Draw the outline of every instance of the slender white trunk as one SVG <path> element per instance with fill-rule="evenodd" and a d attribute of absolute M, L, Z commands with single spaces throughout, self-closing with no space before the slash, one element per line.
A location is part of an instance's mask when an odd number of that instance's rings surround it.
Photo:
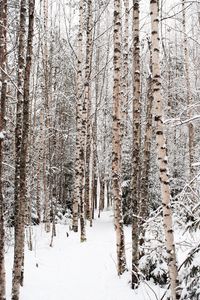
<path fill-rule="evenodd" d="M 168 167 L 168 161 L 166 145 L 166 141 L 164 133 L 163 116 L 164 113 L 163 108 L 163 100 L 161 94 L 161 81 L 160 62 L 160 58 L 159 51 L 160 53 L 159 36 L 159 18 L 158 14 L 159 0 L 150 0 L 151 20 L 151 28 L 152 50 L 152 58 L 153 96 L 155 108 L 156 135 L 156 139 L 158 159 L 159 173 L 160 177 L 161 191 L 163 211 L 163 219 L 164 227 L 165 241 L 168 257 L 168 264 L 169 274 L 171 289 L 171 299 L 173 300 L 180 299 L 178 287 L 179 285 L 177 265 L 175 248 L 174 239 L 173 224 L 172 219 L 172 210 L 170 202 L 170 189 Z"/>
<path fill-rule="evenodd" d="M 182 0 L 183 21 L 183 30 L 184 38 L 183 42 L 184 48 L 184 54 L 185 72 L 186 88 L 187 92 L 186 92 L 188 111 L 188 117 L 190 120 L 191 116 L 191 109 L 190 107 L 192 103 L 192 96 L 190 79 L 189 62 L 189 54 L 187 37 L 186 28 L 186 21 L 185 4 L 185 0 Z M 188 142 L 189 148 L 189 180 L 191 181 L 194 175 L 194 169 L 192 165 L 193 165 L 194 161 L 194 127 L 192 122 L 188 122 L 188 134 L 189 144 Z"/>
<path fill-rule="evenodd" d="M 18 51 L 18 78 L 17 107 L 16 117 L 15 138 L 15 188 L 15 193 L 14 197 L 15 203 L 15 233 L 14 256 L 13 268 L 12 289 L 12 300 L 19 300 L 20 286 L 23 280 L 22 276 L 23 272 L 24 246 L 24 222 L 25 208 L 25 204 L 20 195 L 20 169 L 21 167 L 20 162 L 22 138 L 23 102 L 24 75 L 25 65 L 25 46 L 26 24 L 26 0 L 21 0 L 20 7 L 20 23 L 19 28 Z"/>
<path fill-rule="evenodd" d="M 150 54 L 150 67 L 149 65 L 150 73 L 148 79 L 148 84 L 146 110 L 146 123 L 144 140 L 143 151 L 143 161 L 141 178 L 140 201 L 140 221 L 139 219 L 140 224 L 139 229 L 140 227 L 140 248 L 141 246 L 140 252 L 140 256 L 142 256 L 144 252 L 142 247 L 144 243 L 145 232 L 144 228 L 144 224 L 147 219 L 149 211 L 149 200 L 150 200 L 148 187 L 149 187 L 150 164 L 151 153 L 152 133 L 152 125 L 153 121 L 152 108 L 153 104 L 152 85 L 153 84 L 152 77 L 152 49 L 150 41 L 148 41 L 149 50 Z"/>
<path fill-rule="evenodd" d="M 140 186 L 140 143 L 141 139 L 140 109 L 140 95 L 141 91 L 140 82 L 140 53 L 139 20 L 139 0 L 133 0 L 133 72 L 133 133 L 133 160 L 132 173 L 133 171 L 132 180 L 132 211 L 133 215 L 132 220 L 132 288 L 136 288 L 138 286 L 139 276 L 138 271 L 139 249 L 139 231 L 138 224 L 139 204 L 139 200 L 140 192 L 139 194 Z"/>
<path fill-rule="evenodd" d="M 121 0 L 114 0 L 114 31 L 113 35 L 114 41 L 114 58 L 113 62 L 114 66 L 114 75 L 113 98 L 113 122 L 112 127 L 113 131 L 112 146 L 112 191 L 114 200 L 115 220 L 115 225 L 117 244 L 117 261 L 118 275 L 122 274 L 125 270 L 126 263 L 125 254 L 124 232 L 123 229 L 122 204 L 121 178 L 121 98 L 121 93 L 120 89 L 121 85 L 120 83 L 121 73 L 121 39 L 120 35 L 121 19 Z"/>
<path fill-rule="evenodd" d="M 85 100 L 87 107 L 87 131 L 86 138 L 85 171 L 85 213 L 86 219 L 90 219 L 91 214 L 90 191 L 90 167 L 91 145 L 91 81 L 90 83 L 91 79 L 92 57 L 92 28 L 93 22 L 92 13 L 92 1 L 90 0 L 88 1 L 87 10 L 88 10 L 87 15 L 87 30 L 86 51 L 86 55 L 85 76 Z"/>
<path fill-rule="evenodd" d="M 5 267 L 5 240 L 4 217 L 4 207 L 3 184 L 3 146 L 4 138 L 1 138 L 0 141 L 0 300 L 6 300 L 6 288 Z M 7 0 L 2 0 L 0 3 L 0 66 L 2 70 L 6 71 L 6 64 L 7 42 Z M 3 133 L 5 126 L 5 108 L 6 102 L 7 84 L 5 72 L 1 71 L 0 74 L 1 87 L 0 94 L 0 132 Z"/>
<path fill-rule="evenodd" d="M 44 196 L 44 216 L 45 228 L 46 232 L 50 232 L 51 228 L 50 227 L 50 207 L 48 179 L 47 172 L 48 174 L 47 167 L 47 162 L 49 158 L 49 140 L 48 135 L 49 137 L 50 117 L 50 107 L 49 86 L 49 80 L 48 59 L 49 55 L 48 54 L 48 17 L 49 13 L 48 8 L 48 0 L 44 0 L 43 4 L 44 26 L 44 44 L 43 53 L 44 75 L 44 97 L 45 101 L 44 105 L 45 109 L 45 116 L 44 114 L 45 122 L 45 126 L 44 147 L 43 168 L 43 174 Z"/>
<path fill-rule="evenodd" d="M 124 43 L 123 52 L 123 67 L 122 86 L 122 137 L 126 136 L 127 132 L 128 120 L 128 109 L 129 89 L 128 74 L 129 70 L 129 54 L 128 56 L 129 50 L 129 40 L 128 42 L 129 36 L 129 0 L 124 0 L 125 13 L 124 28 L 124 36 L 123 45 Z"/>
<path fill-rule="evenodd" d="M 76 137 L 76 151 L 75 174 L 75 196 L 73 202 L 73 229 L 76 233 L 78 230 L 78 213 L 80 213 L 80 236 L 81 242 L 86 240 L 85 226 L 84 205 L 84 179 L 85 157 L 85 149 L 86 129 L 87 111 L 87 107 L 84 95 L 83 75 L 82 73 L 83 65 L 82 60 L 83 62 L 83 1 L 81 0 L 79 2 L 79 21 L 78 44 L 78 55 L 77 78 L 77 103 L 76 108 L 77 106 L 76 124 L 77 128 Z"/>

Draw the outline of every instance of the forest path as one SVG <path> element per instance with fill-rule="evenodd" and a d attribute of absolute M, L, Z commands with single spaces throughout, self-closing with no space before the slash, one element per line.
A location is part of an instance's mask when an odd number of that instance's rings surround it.
<path fill-rule="evenodd" d="M 64 225 L 56 225 L 57 235 L 54 239 L 53 247 L 49 247 L 51 235 L 45 233 L 43 227 L 33 227 L 33 252 L 26 249 L 25 264 L 25 277 L 24 286 L 21 290 L 21 300 L 117 300 L 143 300 L 156 299 L 150 289 L 144 285 L 136 292 L 131 290 L 128 283 L 130 276 L 128 271 L 120 280 L 116 273 L 116 259 L 115 236 L 112 212 L 104 212 L 100 219 L 95 219 L 93 228 L 87 227 L 87 242 L 80 243 L 78 234 L 68 231 L 68 226 Z M 12 249 L 10 249 L 7 255 L 7 275 L 9 284 L 7 293 L 10 297 L 12 258 Z M 130 251 L 130 228 L 126 228 L 126 246 L 129 257 Z M 69 238 L 65 233 L 69 232 Z"/>

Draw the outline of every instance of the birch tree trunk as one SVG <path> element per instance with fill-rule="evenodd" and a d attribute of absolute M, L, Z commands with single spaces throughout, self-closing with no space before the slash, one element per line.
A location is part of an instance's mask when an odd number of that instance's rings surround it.
<path fill-rule="evenodd" d="M 45 132 L 43 148 L 44 153 L 43 154 L 43 175 L 44 197 L 44 216 L 45 228 L 46 232 L 50 232 L 51 228 L 50 223 L 50 205 L 49 192 L 49 188 L 48 184 L 49 182 L 47 174 L 48 173 L 47 168 L 48 170 L 47 162 L 50 157 L 49 148 L 49 138 L 50 116 L 50 111 L 49 80 L 48 59 L 49 56 L 48 51 L 48 20 L 49 16 L 48 5 L 48 0 L 44 0 L 43 3 L 44 26 L 44 40 L 43 53 L 44 75 L 44 97 L 45 101 L 44 105 L 45 111 L 44 117 L 45 121 L 45 126 L 44 130 Z"/>
<path fill-rule="evenodd" d="M 152 49 L 150 41 L 148 41 L 149 50 L 150 56 L 150 64 L 149 68 L 150 72 L 148 79 L 147 101 L 146 108 L 146 123 L 144 140 L 144 144 L 143 149 L 144 147 L 143 158 L 143 162 L 141 178 L 140 201 L 140 222 L 139 220 L 140 226 L 139 225 L 140 231 L 140 241 L 139 243 L 141 248 L 140 251 L 140 256 L 142 256 L 143 251 L 142 246 L 144 242 L 145 231 L 144 230 L 143 226 L 145 222 L 147 219 L 149 211 L 149 193 L 148 189 L 149 183 L 150 161 L 151 153 L 152 128 L 153 117 L 152 112 L 153 101 L 152 88 Z"/>
<path fill-rule="evenodd" d="M 100 218 L 101 213 L 104 209 L 105 203 L 104 204 L 105 188 L 105 171 L 104 169 L 101 173 L 100 171 L 99 178 L 99 184 L 100 188 L 99 199 L 99 207 L 98 218 Z"/>
<path fill-rule="evenodd" d="M 132 214 L 133 212 L 132 221 L 132 289 L 137 288 L 139 279 L 138 271 L 139 249 L 138 245 L 139 241 L 138 219 L 139 209 L 139 198 L 140 194 L 139 191 L 140 169 L 140 142 L 141 138 L 140 136 L 141 132 L 140 117 L 140 57 L 139 21 L 139 0 L 133 0 L 133 71 L 134 69 L 133 78 L 133 139 L 133 160 L 132 173 L 133 171 L 132 180 Z"/>
<path fill-rule="evenodd" d="M 188 42 L 187 38 L 186 27 L 185 0 L 182 0 L 183 24 L 183 30 L 184 38 L 183 42 L 184 48 L 184 56 L 185 72 L 186 88 L 187 92 L 186 92 L 188 111 L 188 117 L 190 120 L 191 116 L 191 109 L 190 107 L 192 103 L 192 96 L 190 80 L 189 63 L 189 59 Z M 188 143 L 189 147 L 189 180 L 191 181 L 194 175 L 194 169 L 193 165 L 194 161 L 194 127 L 191 121 L 188 124 L 188 131 L 189 139 Z"/>
<path fill-rule="evenodd" d="M 93 220 L 94 218 L 94 210 L 97 209 L 97 191 L 98 177 L 97 173 L 98 165 L 97 141 L 97 136 L 98 118 L 98 114 L 97 116 L 99 93 L 99 76 L 100 56 L 100 50 L 99 43 L 96 43 L 96 47 L 95 52 L 96 55 L 95 60 L 95 73 L 97 74 L 95 78 L 95 100 L 94 115 L 94 119 L 92 129 L 93 150 L 93 154 L 92 173 L 92 200 L 91 198 L 92 204 L 92 210 Z M 96 37 L 98 37 L 100 33 L 100 25 L 101 17 L 99 17 L 99 19 L 96 25 Z M 96 10 L 97 12 L 99 8 L 100 10 L 99 4 L 98 2 L 97 5 Z M 98 18 L 98 16 L 95 17 Z"/>
<path fill-rule="evenodd" d="M 122 205 L 121 177 L 121 98 L 121 86 L 120 82 L 121 72 L 121 30 L 120 32 L 121 24 L 121 0 L 114 0 L 114 29 L 113 33 L 114 45 L 114 57 L 113 61 L 114 69 L 114 75 L 113 98 L 113 119 L 112 128 L 113 132 L 112 143 L 112 192 L 114 200 L 115 224 L 116 235 L 117 249 L 117 266 L 118 274 L 121 275 L 125 270 L 126 266 L 125 251 L 124 232 L 123 228 Z"/>
<path fill-rule="evenodd" d="M 30 119 L 29 118 L 30 114 L 29 111 L 31 102 L 30 95 L 30 80 L 32 61 L 32 50 L 34 30 L 34 16 L 35 4 L 35 0 L 29 0 L 28 4 L 29 8 L 29 12 L 28 35 L 27 43 L 26 62 L 24 79 L 23 102 L 23 118 L 22 137 L 22 141 L 20 155 L 20 193 L 19 191 L 20 202 L 25 203 L 25 209 L 26 211 L 27 203 L 26 199 L 27 197 L 27 170 L 28 172 L 27 163 L 29 138 L 29 129 L 30 125 L 29 123 Z M 22 269 L 21 276 L 21 283 L 23 286 L 24 269 Z M 30 209 L 30 220 L 31 218 L 31 207 Z M 24 253 L 24 248 L 23 251 Z"/>
<path fill-rule="evenodd" d="M 92 2 L 93 1 L 89 0 L 87 6 L 88 4 L 87 21 L 87 30 L 86 51 L 86 56 L 85 77 L 85 101 L 87 105 L 87 125 L 86 146 L 86 154 L 85 161 L 86 159 L 85 168 L 85 211 L 86 219 L 90 220 L 91 213 L 90 192 L 90 167 L 91 145 L 91 122 L 90 118 L 91 110 L 91 78 L 92 56 L 92 26 L 93 22 L 92 13 Z"/>
<path fill-rule="evenodd" d="M 5 0 L 0 2 L 0 66 L 3 71 L 0 71 L 1 77 L 1 83 L 0 104 L 1 108 L 0 113 L 0 135 L 1 133 L 0 142 L 0 300 L 6 300 L 6 289 L 5 266 L 5 249 L 4 245 L 5 241 L 4 218 L 4 208 L 3 185 L 3 181 L 2 177 L 3 167 L 3 143 L 4 139 L 5 121 L 5 114 L 6 94 L 7 88 L 6 75 L 5 70 L 6 72 L 6 64 L 7 42 L 7 0 Z"/>
<path fill-rule="evenodd" d="M 78 52 L 77 73 L 76 84 L 77 92 L 76 90 L 77 95 L 76 100 L 76 144 L 75 167 L 75 191 L 73 199 L 73 221 L 72 228 L 74 232 L 78 232 L 78 228 L 79 208 L 81 195 L 82 191 L 81 188 L 82 180 L 82 176 L 83 172 L 82 167 L 80 164 L 80 160 L 81 154 L 83 158 L 85 153 L 81 153 L 82 149 L 81 148 L 81 131 L 82 109 L 82 84 L 81 86 L 82 78 L 82 42 L 83 44 L 82 38 L 83 40 L 82 31 L 82 22 L 83 6 L 83 2 L 80 0 L 79 3 L 79 22 L 78 45 Z"/>
<path fill-rule="evenodd" d="M 27 151 L 28 143 L 29 121 L 29 105 L 30 101 L 29 97 L 30 91 L 30 78 L 32 58 L 32 50 L 34 27 L 34 18 L 35 0 L 29 0 L 29 14 L 28 35 L 27 44 L 26 63 L 19 60 L 19 70 L 21 66 L 24 71 L 24 75 L 22 72 L 20 80 L 24 83 L 20 87 L 21 93 L 24 93 L 20 95 L 21 103 L 20 111 L 21 117 L 21 124 L 16 124 L 20 126 L 21 138 L 20 145 L 18 144 L 19 165 L 17 166 L 18 170 L 19 178 L 17 198 L 17 209 L 16 213 L 17 217 L 15 225 L 15 239 L 14 258 L 13 277 L 12 296 L 12 300 L 16 300 L 19 299 L 19 284 L 23 285 L 23 281 L 24 271 L 23 267 L 24 257 L 24 230 L 25 222 L 26 200 L 27 193 L 26 178 L 26 169 Z M 20 33 L 22 36 L 21 44 L 19 40 L 19 47 L 24 47 L 23 52 L 25 48 L 25 41 L 26 7 L 26 3 L 21 3 L 20 31 L 23 30 Z M 16 135 L 16 142 L 20 138 Z M 19 55 L 24 55 L 24 53 L 22 54 L 19 49 Z"/>
<path fill-rule="evenodd" d="M 81 101 L 82 107 L 81 125 L 80 140 L 80 157 L 79 161 L 81 174 L 80 179 L 80 233 L 80 241 L 82 242 L 86 241 L 85 220 L 85 203 L 84 199 L 85 189 L 84 190 L 85 182 L 85 163 L 86 141 L 86 134 L 87 112 L 87 103 L 85 97 L 81 97 L 84 93 L 84 88 L 81 82 L 82 70 L 83 64 L 82 66 L 83 56 L 83 2 L 84 1 L 80 0 L 80 10 L 79 31 L 79 55 L 80 69 L 78 69 L 78 72 L 81 71 L 80 76 L 80 81 L 78 81 L 79 87 L 79 92 L 78 96 Z"/>
<path fill-rule="evenodd" d="M 123 44 L 124 42 L 123 57 L 123 68 L 122 87 L 123 94 L 122 97 L 123 97 L 122 102 L 122 139 L 127 133 L 127 129 L 128 123 L 127 125 L 128 119 L 128 109 L 129 89 L 128 74 L 129 68 L 128 66 L 129 62 L 129 44 L 128 40 L 129 36 L 129 0 L 124 0 L 125 13 L 124 30 L 124 39 Z"/>
<path fill-rule="evenodd" d="M 168 264 L 169 274 L 171 289 L 171 299 L 173 300 L 180 299 L 179 291 L 178 289 L 179 285 L 177 265 L 174 238 L 172 216 L 172 210 L 170 202 L 170 189 L 168 169 L 168 161 L 167 156 L 166 141 L 164 133 L 163 118 L 164 111 L 163 110 L 163 100 L 161 94 L 161 85 L 160 58 L 159 51 L 160 53 L 159 38 L 159 23 L 158 14 L 159 0 L 150 0 L 151 22 L 151 29 L 152 51 L 152 63 L 153 91 L 153 96 L 155 107 L 156 136 L 159 172 L 160 177 L 161 191 L 163 211 L 163 219 L 164 227 L 165 241 L 168 257 Z"/>
<path fill-rule="evenodd" d="M 39 114 L 38 135 L 38 141 L 35 145 L 35 148 L 38 149 L 38 157 L 36 167 L 36 174 L 37 178 L 36 187 L 36 208 L 38 224 L 40 224 L 41 220 L 41 191 L 42 169 L 42 164 L 43 139 L 42 141 L 43 135 L 43 109 L 41 106 Z M 40 82 L 39 83 L 40 78 L 39 73 L 40 75 L 40 62 L 41 40 L 41 26 L 38 30 L 38 38 L 37 55 L 37 64 L 35 69 L 36 77 L 35 83 L 33 87 L 34 109 L 33 124 L 33 131 L 32 144 L 35 141 L 37 133 L 36 120 L 37 122 L 37 111 L 36 113 L 37 107 L 37 93 Z M 40 1 L 39 12 L 39 18 L 42 18 L 42 4 Z M 33 184 L 35 184 L 34 177 L 33 179 Z M 32 155 L 34 160 L 34 152 Z"/>
<path fill-rule="evenodd" d="M 83 97 L 84 93 L 84 87 L 82 82 L 83 78 L 82 70 L 83 66 L 82 62 L 83 60 L 83 1 L 81 0 L 79 2 L 79 22 L 78 45 L 78 50 L 77 83 L 77 97 L 76 102 L 77 100 L 76 108 L 77 106 L 76 124 L 77 128 L 76 137 L 76 150 L 75 173 L 75 195 L 73 203 L 73 229 L 76 233 L 78 230 L 78 214 L 80 208 L 80 229 L 81 231 L 80 236 L 81 242 L 86 240 L 85 226 L 84 213 L 84 177 L 85 155 L 85 147 L 86 129 L 87 109 L 86 104 L 85 97 Z"/>
<path fill-rule="evenodd" d="M 93 126 L 92 133 L 92 144 L 93 148 L 92 163 L 92 186 L 91 199 L 92 213 L 92 217 L 94 220 L 94 211 L 97 207 L 97 181 L 98 183 L 97 174 L 97 98 L 96 96 L 95 103 L 95 109 Z"/>
<path fill-rule="evenodd" d="M 26 24 L 26 0 L 21 0 L 20 7 L 20 23 L 19 28 L 18 51 L 18 79 L 17 87 L 18 85 L 17 96 L 17 108 L 16 117 L 15 140 L 15 149 L 16 153 L 15 164 L 15 193 L 14 197 L 15 203 L 15 233 L 14 256 L 13 270 L 12 287 L 12 300 L 19 300 L 20 286 L 22 281 L 23 271 L 24 245 L 24 230 L 25 208 L 25 204 L 20 196 L 20 174 L 21 164 L 20 160 L 21 156 L 22 134 L 23 110 L 23 94 L 24 82 L 25 60 L 25 46 Z"/>
<path fill-rule="evenodd" d="M 37 170 L 37 176 L 36 193 L 36 207 L 38 223 L 40 224 L 41 220 L 41 175 L 42 157 L 42 131 L 43 113 L 41 109 L 40 113 L 39 124 L 39 136 L 38 149 L 38 153 Z"/>

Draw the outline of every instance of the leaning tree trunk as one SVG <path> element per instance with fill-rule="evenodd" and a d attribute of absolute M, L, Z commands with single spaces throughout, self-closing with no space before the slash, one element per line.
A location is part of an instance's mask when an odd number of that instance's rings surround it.
<path fill-rule="evenodd" d="M 117 265 L 118 275 L 122 274 L 125 270 L 126 265 L 125 252 L 125 247 L 123 226 L 122 207 L 122 202 L 121 179 L 121 98 L 121 86 L 120 82 L 121 72 L 121 34 L 120 30 L 121 24 L 121 0 L 114 0 L 114 30 L 113 34 L 114 44 L 114 57 L 113 61 L 114 69 L 114 75 L 113 98 L 113 121 L 112 128 L 113 132 L 112 143 L 112 192 L 114 200 L 115 224 L 116 235 L 117 245 Z"/>
<path fill-rule="evenodd" d="M 3 214 L 4 216 L 4 208 L 3 185 L 2 173 L 3 169 L 3 143 L 4 139 L 5 121 L 5 115 L 6 93 L 7 89 L 6 72 L 6 63 L 7 41 L 7 0 L 5 0 L 0 2 L 0 66 L 2 71 L 0 72 L 1 76 L 1 80 L 0 107 L 0 161 L 0 300 L 6 300 L 6 290 L 5 267 L 5 250 L 4 246 L 5 240 L 4 219 Z"/>
<path fill-rule="evenodd" d="M 163 118 L 164 111 L 163 110 L 163 100 L 161 94 L 161 81 L 160 62 L 160 58 L 159 51 L 160 53 L 159 38 L 159 23 L 158 14 L 159 0 L 150 0 L 151 18 L 151 29 L 152 51 L 152 63 L 153 91 L 153 96 L 155 108 L 156 135 L 156 139 L 158 158 L 159 174 L 160 176 L 161 192 L 163 211 L 163 220 L 164 226 L 165 242 L 167 250 L 168 258 L 168 264 L 169 274 L 171 289 L 171 299 L 173 300 L 180 299 L 178 287 L 179 285 L 177 265 L 175 247 L 174 242 L 174 238 L 172 216 L 172 210 L 170 202 L 170 189 L 168 167 L 167 151 L 166 146 L 166 141 L 164 133 Z"/>
<path fill-rule="evenodd" d="M 14 193 L 15 209 L 15 233 L 14 256 L 13 270 L 12 287 L 12 300 L 18 300 L 20 291 L 20 285 L 22 281 L 23 265 L 24 251 L 24 224 L 25 208 L 25 204 L 20 196 L 20 170 L 21 166 L 20 162 L 21 154 L 22 134 L 23 110 L 23 97 L 24 81 L 25 59 L 25 48 L 26 26 L 26 0 L 21 0 L 20 9 L 20 22 L 19 29 L 18 52 L 18 80 L 17 84 L 18 88 L 17 93 L 17 108 L 16 117 L 15 140 L 15 149 L 16 153 L 15 162 L 15 189 Z"/>

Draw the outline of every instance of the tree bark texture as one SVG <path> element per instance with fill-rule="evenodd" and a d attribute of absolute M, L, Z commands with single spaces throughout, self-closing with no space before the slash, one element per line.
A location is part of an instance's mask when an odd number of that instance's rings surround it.
<path fill-rule="evenodd" d="M 132 221 L 132 288 L 137 288 L 139 279 L 138 271 L 139 249 L 139 229 L 138 225 L 139 203 L 139 198 L 140 194 L 139 192 L 140 188 L 139 184 L 140 178 L 140 142 L 141 140 L 140 109 L 141 111 L 140 104 L 140 55 L 139 22 L 139 0 L 133 0 L 133 153 L 132 160 L 133 158 L 132 173 L 133 171 L 132 180 L 132 214 L 133 212 Z"/>
<path fill-rule="evenodd" d="M 125 13 L 124 28 L 124 36 L 123 45 L 124 43 L 123 52 L 123 67 L 122 86 L 122 138 L 127 135 L 128 110 L 129 90 L 129 82 L 128 78 L 129 68 L 129 41 L 128 43 L 129 35 L 129 0 L 124 0 Z"/>
<path fill-rule="evenodd" d="M 98 180 L 97 175 L 97 102 L 96 100 L 95 107 L 94 120 L 93 124 L 92 133 L 92 149 L 93 153 L 92 157 L 92 188 L 91 197 L 92 213 L 92 217 L 94 220 L 94 211 L 97 207 L 97 184 Z"/>
<path fill-rule="evenodd" d="M 17 84 L 18 88 L 17 93 L 17 108 L 16 117 L 15 140 L 15 151 L 16 155 L 15 160 L 15 193 L 14 197 L 15 203 L 15 233 L 14 256 L 13 270 L 12 287 L 12 300 L 19 300 L 20 286 L 22 279 L 23 270 L 24 248 L 24 230 L 25 208 L 25 204 L 20 196 L 20 176 L 21 164 L 20 160 L 21 156 L 22 134 L 23 114 L 23 102 L 24 98 L 23 96 L 24 82 L 25 60 L 25 49 L 26 27 L 26 16 L 27 10 L 26 5 L 26 0 L 21 0 L 20 7 L 20 22 L 19 27 L 18 50 L 18 80 Z"/>
<path fill-rule="evenodd" d="M 148 41 L 149 50 L 150 56 L 150 73 L 148 79 L 147 101 L 146 108 L 146 123 L 144 140 L 144 144 L 142 172 L 141 177 L 140 201 L 140 222 L 139 220 L 140 226 L 139 225 L 140 231 L 140 255 L 142 255 L 143 251 L 142 246 L 144 242 L 145 231 L 143 226 L 148 217 L 149 211 L 149 193 L 148 186 L 149 188 L 150 162 L 151 152 L 152 130 L 152 124 L 153 120 L 152 109 L 153 104 L 152 83 L 152 49 L 150 41 Z"/>
<path fill-rule="evenodd" d="M 1 135 L 0 140 L 0 300 L 6 300 L 6 289 L 5 266 L 5 241 L 4 218 L 4 208 L 3 185 L 3 143 L 5 136 L 5 112 L 6 98 L 7 84 L 5 72 L 0 71 L 1 76 L 0 80 L 1 82 L 0 103 L 1 107 L 0 112 L 0 131 Z M 0 66 L 2 70 L 6 71 L 6 64 L 7 42 L 7 0 L 5 0 L 0 2 Z"/>
<path fill-rule="evenodd" d="M 94 114 L 94 118 L 92 126 L 92 133 L 93 149 L 93 153 L 92 174 L 92 197 L 91 202 L 92 200 L 93 220 L 94 218 L 94 210 L 97 209 L 97 194 L 98 174 L 98 160 L 97 141 L 97 137 L 98 117 L 98 109 L 99 93 L 100 95 L 99 88 L 99 76 L 100 56 L 100 52 L 99 43 L 96 43 L 95 52 L 94 50 L 95 56 L 95 72 L 97 75 L 95 78 L 95 101 Z M 96 28 L 96 36 L 99 36 L 100 32 L 100 18 L 98 23 L 97 21 Z M 99 2 L 97 6 L 99 10 Z"/>
<path fill-rule="evenodd" d="M 47 161 L 50 160 L 49 146 L 50 146 L 49 134 L 50 122 L 50 105 L 49 72 L 49 62 L 48 39 L 48 21 L 49 17 L 48 4 L 48 0 L 44 0 L 43 2 L 44 30 L 44 40 L 43 53 L 44 75 L 44 101 L 45 99 L 44 108 L 44 116 L 45 126 L 44 130 L 45 134 L 44 136 L 43 151 L 43 177 L 44 199 L 44 218 L 45 228 L 46 232 L 50 232 L 51 228 L 50 227 L 50 210 L 49 187 L 49 183 L 48 168 Z"/>
<path fill-rule="evenodd" d="M 185 0 L 182 0 L 183 24 L 183 30 L 184 38 L 183 42 L 184 48 L 184 56 L 185 72 L 186 88 L 186 92 L 188 111 L 188 117 L 190 120 L 191 116 L 191 109 L 190 107 L 192 103 L 192 96 L 190 80 L 189 62 L 189 58 L 188 43 L 186 29 L 186 14 L 185 9 L 186 11 L 185 4 Z M 194 127 L 192 122 L 188 122 L 188 131 L 189 159 L 189 180 L 191 181 L 194 175 L 194 169 L 193 165 L 194 161 Z"/>
<path fill-rule="evenodd" d="M 164 133 L 163 117 L 164 113 L 163 108 L 163 102 L 161 94 L 161 79 L 160 64 L 159 25 L 158 10 L 159 4 L 158 0 L 150 0 L 151 20 L 151 31 L 152 51 L 153 91 L 153 96 L 155 108 L 156 136 L 156 140 L 158 160 L 159 172 L 160 177 L 161 191 L 163 211 L 163 221 L 164 227 L 165 241 L 168 257 L 168 264 L 169 274 L 171 289 L 171 299 L 173 300 L 180 299 L 178 287 L 179 285 L 177 265 L 174 238 L 172 216 L 172 210 L 170 202 L 170 187 L 169 180 L 167 152 L 166 145 L 166 141 Z"/>
<path fill-rule="evenodd" d="M 81 242 L 86 240 L 85 226 L 84 209 L 84 178 L 85 156 L 85 147 L 86 131 L 87 111 L 87 107 L 84 95 L 83 76 L 82 71 L 83 65 L 82 60 L 83 62 L 83 1 L 81 0 L 79 2 L 79 22 L 78 45 L 78 55 L 77 78 L 77 101 L 76 108 L 77 106 L 76 119 L 76 124 L 77 128 L 76 135 L 76 150 L 75 173 L 75 195 L 73 205 L 73 229 L 76 233 L 78 230 L 78 216 L 80 212 L 80 236 Z"/>
<path fill-rule="evenodd" d="M 20 126 L 20 130 L 21 138 L 20 144 L 17 152 L 19 164 L 16 169 L 17 169 L 19 176 L 18 180 L 19 180 L 18 186 L 17 197 L 15 200 L 17 205 L 15 227 L 15 239 L 14 256 L 13 277 L 12 296 L 12 300 L 16 300 L 19 299 L 19 289 L 20 285 L 23 285 L 23 280 L 24 272 L 23 268 L 24 260 L 24 233 L 26 205 L 27 186 L 26 185 L 26 170 L 27 152 L 28 144 L 29 122 L 30 84 L 30 80 L 32 57 L 32 50 L 34 27 L 34 18 L 35 0 L 29 0 L 29 13 L 28 36 L 27 42 L 26 61 L 23 57 L 23 62 L 19 60 L 19 69 L 23 67 L 24 73 L 21 74 L 22 78 L 21 78 L 23 85 L 20 87 L 23 95 L 20 95 L 21 103 L 20 120 L 17 120 L 16 126 Z M 20 32 L 22 29 L 22 38 L 21 43 L 19 40 L 19 46 L 23 47 L 23 55 L 25 55 L 25 34 L 26 12 L 26 4 L 22 1 L 21 5 Z M 16 142 L 18 141 L 18 137 L 16 134 Z M 20 121 L 21 124 L 17 124 Z"/>
<path fill-rule="evenodd" d="M 124 232 L 123 228 L 122 205 L 121 177 L 121 98 L 121 85 L 120 81 L 121 75 L 121 34 L 120 30 L 121 26 L 121 0 L 114 0 L 114 30 L 113 34 L 114 46 L 114 58 L 113 62 L 114 68 L 114 75 L 113 98 L 113 121 L 112 128 L 113 132 L 112 143 L 112 192 L 114 200 L 115 224 L 116 235 L 117 253 L 117 266 L 118 274 L 121 275 L 125 270 L 126 266 L 125 251 Z"/>
<path fill-rule="evenodd" d="M 86 219 L 89 220 L 91 215 L 90 191 L 90 167 L 91 145 L 91 112 L 91 78 L 92 56 L 92 32 L 93 28 L 92 27 L 93 23 L 92 10 L 92 2 L 93 1 L 89 0 L 87 6 L 87 30 L 86 35 L 87 33 L 86 48 L 86 56 L 85 77 L 85 100 L 87 107 L 87 127 L 86 142 L 85 173 L 85 211 Z"/>

